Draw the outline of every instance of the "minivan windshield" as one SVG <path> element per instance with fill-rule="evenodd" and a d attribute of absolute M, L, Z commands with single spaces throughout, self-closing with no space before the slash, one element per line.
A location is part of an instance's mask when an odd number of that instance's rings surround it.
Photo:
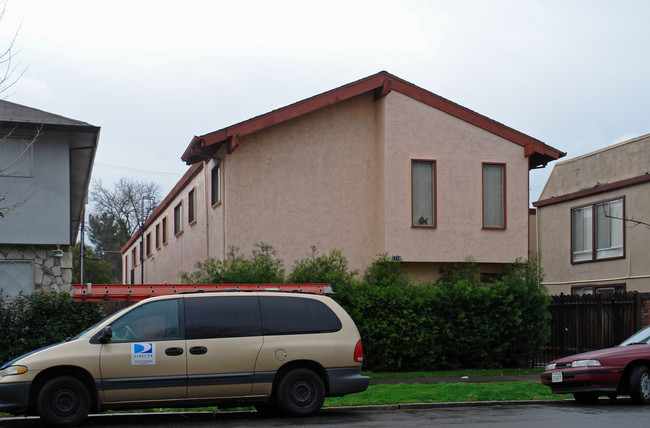
<path fill-rule="evenodd" d="M 91 335 L 91 333 L 95 331 L 97 327 L 104 323 L 109 323 L 116 318 L 120 316 L 127 310 L 132 309 L 132 305 L 121 309 L 113 314 L 108 316 L 80 333 L 67 340 L 75 340 L 87 336 Z"/>
<path fill-rule="evenodd" d="M 625 346 L 639 344 L 648 344 L 650 341 L 650 325 L 634 334 L 630 337 L 621 343 L 619 346 Z"/>

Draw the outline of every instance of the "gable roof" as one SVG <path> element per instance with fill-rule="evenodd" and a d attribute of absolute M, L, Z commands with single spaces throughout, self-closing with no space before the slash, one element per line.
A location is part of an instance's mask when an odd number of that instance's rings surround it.
<path fill-rule="evenodd" d="M 227 144 L 228 154 L 232 153 L 239 144 L 239 138 L 272 126 L 367 92 L 373 91 L 376 101 L 392 91 L 396 91 L 478 127 L 524 147 L 524 155 L 529 158 L 529 169 L 545 166 L 549 162 L 565 156 L 566 154 L 534 138 L 522 133 L 397 77 L 385 71 L 376 74 L 270 112 L 213 132 L 200 136 L 195 136 L 181 157 L 184 162 L 191 164 L 210 158 L 223 144 Z"/>
<path fill-rule="evenodd" d="M 14 103 L 4 100 L 0 100 L 0 125 L 4 125 L 11 126 L 28 124 L 41 125 L 51 129 L 56 128 L 60 130 L 81 130 L 85 128 L 90 132 L 99 130 L 100 129 L 87 123 L 22 105 Z"/>

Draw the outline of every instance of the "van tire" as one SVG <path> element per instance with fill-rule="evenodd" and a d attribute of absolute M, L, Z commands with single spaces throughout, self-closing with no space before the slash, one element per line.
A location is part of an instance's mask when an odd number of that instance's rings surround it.
<path fill-rule="evenodd" d="M 45 383 L 39 392 L 37 398 L 37 411 L 40 417 L 50 425 L 59 427 L 79 425 L 87 416 L 90 409 L 91 399 L 87 388 L 81 381 L 73 377 L 67 376 L 60 376 L 52 379 Z"/>
<path fill-rule="evenodd" d="M 290 416 L 309 416 L 318 412 L 323 404 L 325 396 L 325 389 L 323 381 L 316 373 L 311 370 L 303 368 L 299 368 L 288 372 L 280 381 L 276 393 L 276 400 L 279 406 L 284 413 Z"/>

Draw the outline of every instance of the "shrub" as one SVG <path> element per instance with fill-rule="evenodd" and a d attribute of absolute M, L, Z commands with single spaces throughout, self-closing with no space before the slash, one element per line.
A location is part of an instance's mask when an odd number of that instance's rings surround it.
<path fill-rule="evenodd" d="M 383 254 L 367 268 L 364 275 L 364 281 L 372 285 L 380 287 L 405 287 L 412 286 L 413 282 L 410 276 L 403 271 L 399 261 L 394 261 L 388 258 L 387 254 Z"/>
<path fill-rule="evenodd" d="M 335 290 L 348 285 L 352 283 L 357 272 L 348 270 L 348 260 L 343 256 L 340 250 L 332 249 L 328 255 L 318 255 L 316 247 L 312 246 L 310 256 L 295 262 L 294 267 L 288 279 L 292 283 L 330 283 Z"/>
<path fill-rule="evenodd" d="M 103 303 L 93 302 L 75 302 L 69 293 L 52 291 L 48 293 L 36 293 L 29 295 L 21 295 L 11 302 L 0 299 L 0 355 L 0 364 L 28 352 L 51 344 L 60 342 L 71 336 L 79 333 L 104 318 L 103 309 Z"/>
<path fill-rule="evenodd" d="M 230 284 L 263 283 L 284 283 L 284 271 L 282 261 L 275 258 L 276 252 L 272 246 L 260 242 L 252 252 L 251 258 L 247 259 L 238 254 L 239 248 L 231 247 L 226 258 L 222 260 L 208 259 L 204 262 L 196 262 L 195 271 L 190 273 L 181 272 L 182 282 L 198 284 L 217 284 L 221 283 Z"/>

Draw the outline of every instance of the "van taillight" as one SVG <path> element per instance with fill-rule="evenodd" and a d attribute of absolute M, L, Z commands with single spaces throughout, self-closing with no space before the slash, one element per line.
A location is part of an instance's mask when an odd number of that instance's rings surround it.
<path fill-rule="evenodd" d="M 356 345 L 354 351 L 354 356 L 353 358 L 355 362 L 362 363 L 363 361 L 363 349 L 361 340 L 359 340 Z"/>

